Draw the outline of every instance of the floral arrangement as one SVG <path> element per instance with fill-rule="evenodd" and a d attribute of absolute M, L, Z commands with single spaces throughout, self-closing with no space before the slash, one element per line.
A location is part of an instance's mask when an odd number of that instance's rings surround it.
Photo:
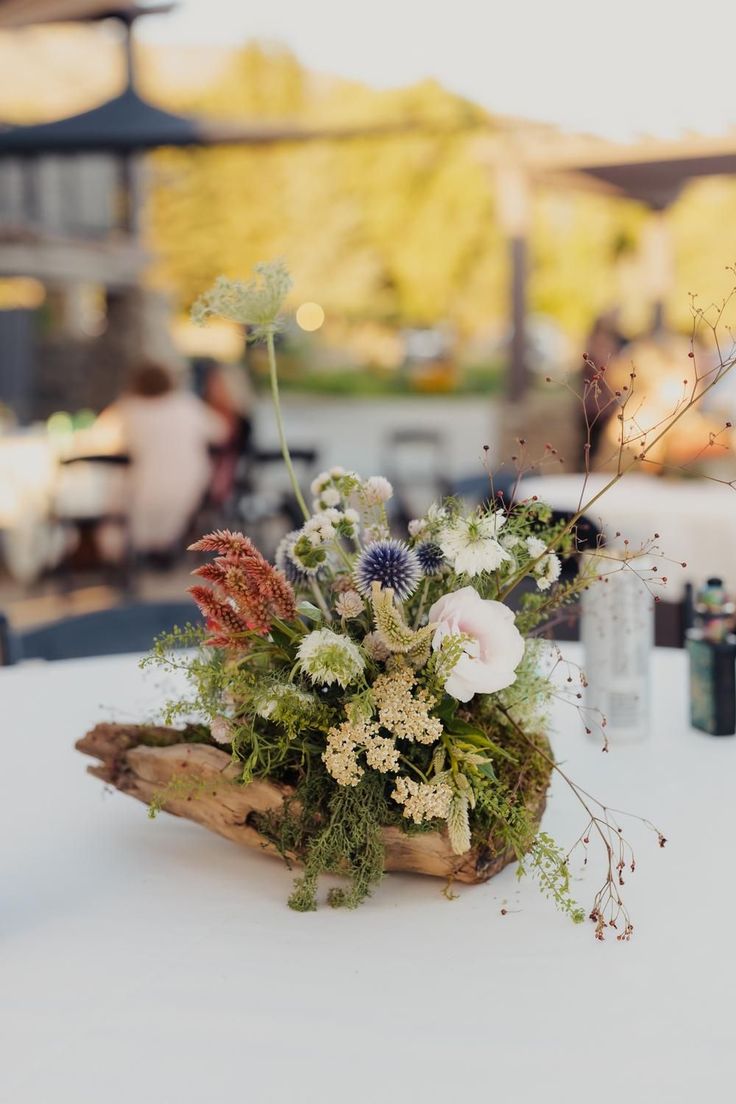
<path fill-rule="evenodd" d="M 575 923 L 590 915 L 599 939 L 611 927 L 619 939 L 629 939 L 633 928 L 621 896 L 625 870 L 635 870 L 634 856 L 613 813 L 579 787 L 555 761 L 545 735 L 548 707 L 562 680 L 552 677 L 542 628 L 605 570 L 605 550 L 565 579 L 563 561 L 581 550 L 576 525 L 586 507 L 568 521 L 553 523 L 550 508 L 532 498 L 508 505 L 489 488 L 488 502 L 470 512 L 455 500 L 433 506 L 399 535 L 391 532 L 387 507 L 393 492 L 387 479 L 333 467 L 313 479 L 309 507 L 294 475 L 281 418 L 274 337 L 290 279 L 282 263 L 260 266 L 251 284 L 220 279 L 194 308 L 200 322 L 216 314 L 245 326 L 266 344 L 282 452 L 304 520 L 280 542 L 273 565 L 240 533 L 213 531 L 191 547 L 207 559 L 196 568 L 193 595 L 205 618 L 204 639 L 181 632 L 157 644 L 153 659 L 186 669 L 193 693 L 168 705 L 166 721 L 188 720 L 189 736 L 230 752 L 238 786 L 265 778 L 285 785 L 283 805 L 255 816 L 256 829 L 285 857 L 301 864 L 289 904 L 300 911 L 316 908 L 320 875 L 331 874 L 347 879 L 327 894 L 331 905 L 357 906 L 385 872 L 387 831 L 407 840 L 431 836 L 445 847 L 449 883 L 471 860 L 476 882 L 513 858 Z M 581 833 L 571 848 L 563 848 L 538 827 L 553 770 L 571 787 L 585 812 Z M 582 910 L 570 894 L 570 857 L 579 848 L 586 853 L 593 837 L 601 843 L 605 876 L 590 908 Z M 658 440 L 659 428 L 647 439 L 639 425 L 623 445 L 614 483 L 628 468 L 626 446 L 633 441 L 637 463 Z M 565 683 L 574 704 L 582 697 L 583 675 L 566 673 Z M 183 642 L 203 645 L 192 657 L 171 648 Z M 604 391 L 603 370 L 592 373 L 587 386 Z M 631 569 L 634 552 L 615 562 L 611 570 Z"/>

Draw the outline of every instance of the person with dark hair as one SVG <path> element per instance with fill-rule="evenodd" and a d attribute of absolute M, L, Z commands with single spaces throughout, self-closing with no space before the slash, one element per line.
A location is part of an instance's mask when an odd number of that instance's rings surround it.
<path fill-rule="evenodd" d="M 239 365 L 225 365 L 211 358 L 201 358 L 194 361 L 193 366 L 196 390 L 206 404 L 221 417 L 228 427 L 227 434 L 216 458 L 210 490 L 210 499 L 217 504 L 225 503 L 234 491 L 238 466 L 241 458 L 248 455 L 252 442 L 252 411 L 254 399 L 248 376 L 244 367 Z"/>
<path fill-rule="evenodd" d="M 168 368 L 153 362 L 145 362 L 132 373 L 128 390 L 101 414 L 95 427 L 104 437 L 110 450 L 129 454 L 131 460 L 126 495 L 126 506 L 133 549 L 145 553 L 168 553 L 182 539 L 208 488 L 212 474 L 210 448 L 226 441 L 229 432 L 226 421 L 194 394 L 177 386 Z"/>

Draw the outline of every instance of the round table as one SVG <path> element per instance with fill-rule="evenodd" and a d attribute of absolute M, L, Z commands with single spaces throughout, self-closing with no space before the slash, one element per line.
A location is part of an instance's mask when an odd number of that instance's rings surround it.
<path fill-rule="evenodd" d="M 635 821 L 628 828 L 639 866 L 625 887 L 636 930 L 632 943 L 595 942 L 592 924 L 575 927 L 510 869 L 484 886 L 463 888 L 448 902 L 436 880 L 392 874 L 360 910 L 295 914 L 285 904 L 292 877 L 276 860 L 240 849 L 192 824 L 163 814 L 151 823 L 143 806 L 88 777 L 73 741 L 99 719 L 144 720 L 167 692 L 164 676 L 141 674 L 134 656 L 30 665 L 0 671 L 2 746 L 0 965 L 0 1099 L 17 1104 L 113 1104 L 239 1100 L 261 1103 L 486 1101 L 550 1103 L 726 1100 L 734 1071 L 733 841 L 736 740 L 710 738 L 689 729 L 686 720 L 686 658 L 681 652 L 661 651 L 655 655 L 653 696 L 656 710 L 649 742 L 604 753 L 583 735 L 577 715 L 569 706 L 555 707 L 555 749 L 576 780 L 609 803 L 651 816 L 670 840 L 665 850 Z M 562 780 L 555 780 L 543 827 L 568 844 L 585 824 Z M 601 867 L 599 855 L 573 889 L 589 906 Z"/>

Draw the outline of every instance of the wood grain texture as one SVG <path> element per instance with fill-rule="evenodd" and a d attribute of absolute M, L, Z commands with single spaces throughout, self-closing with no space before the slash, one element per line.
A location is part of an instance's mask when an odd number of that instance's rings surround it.
<path fill-rule="evenodd" d="M 99 724 L 76 743 L 77 749 L 99 761 L 87 770 L 96 777 L 147 804 L 155 799 L 167 813 L 187 818 L 242 846 L 254 847 L 278 856 L 276 847 L 254 827 L 252 814 L 278 811 L 294 790 L 283 784 L 260 779 L 245 785 L 237 781 L 239 770 L 228 753 L 206 744 L 178 742 L 182 734 L 177 729 L 148 726 Z M 453 854 L 445 831 L 408 835 L 396 826 L 384 827 L 385 870 L 417 873 L 472 884 L 486 881 L 515 859 L 511 851 L 498 851 L 491 841 L 460 856 Z M 538 824 L 546 805 L 546 793 L 531 794 L 528 807 Z M 288 855 L 290 860 L 299 864 L 299 855 Z"/>

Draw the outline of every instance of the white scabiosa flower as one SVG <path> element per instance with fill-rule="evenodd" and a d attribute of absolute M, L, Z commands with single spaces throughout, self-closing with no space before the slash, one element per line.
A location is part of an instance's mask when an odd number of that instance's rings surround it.
<path fill-rule="evenodd" d="M 490 514 L 475 514 L 465 518 L 456 518 L 452 524 L 441 530 L 437 542 L 447 560 L 459 575 L 475 576 L 485 572 L 496 571 L 504 561 L 510 561 L 511 557 L 498 540 L 499 533 L 506 520 L 500 512 Z"/>
<path fill-rule="evenodd" d="M 544 591 L 548 590 L 560 577 L 562 565 L 560 559 L 555 553 L 547 552 L 547 544 L 539 538 L 531 536 L 527 538 L 525 543 L 530 556 L 534 560 L 542 557 L 533 569 L 539 590 Z"/>
<path fill-rule="evenodd" d="M 393 488 L 390 482 L 382 476 L 371 476 L 363 485 L 361 494 L 367 506 L 378 506 L 387 502 L 393 496 Z"/>
<path fill-rule="evenodd" d="M 300 534 L 298 530 L 294 530 L 284 536 L 277 547 L 274 559 L 277 568 L 281 571 L 292 586 L 296 586 L 305 582 L 308 576 L 307 572 L 296 563 L 291 554 L 293 547 Z"/>
<path fill-rule="evenodd" d="M 328 629 L 321 629 L 310 632 L 302 641 L 297 653 L 300 668 L 307 674 L 314 683 L 327 686 L 337 683 L 344 688 L 359 679 L 365 666 L 365 660 L 356 644 L 346 636 L 340 635 Z"/>

